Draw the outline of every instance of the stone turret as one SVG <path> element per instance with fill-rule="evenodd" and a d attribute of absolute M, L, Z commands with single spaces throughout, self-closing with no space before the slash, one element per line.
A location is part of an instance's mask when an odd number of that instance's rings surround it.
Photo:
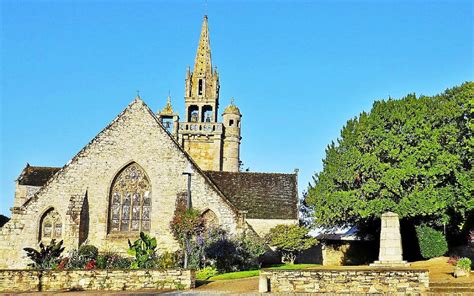
<path fill-rule="evenodd" d="M 238 107 L 234 104 L 234 100 L 231 98 L 231 104 L 224 110 L 223 117 L 224 133 L 223 166 L 222 170 L 225 171 L 235 172 L 239 171 L 240 153 L 241 129 L 241 118 L 242 116 Z"/>
<path fill-rule="evenodd" d="M 177 140 L 178 134 L 179 115 L 173 111 L 173 109 L 171 103 L 171 99 L 170 95 L 168 95 L 167 100 L 167 102 L 163 110 L 159 111 L 157 114 L 162 124 L 169 133 Z"/>

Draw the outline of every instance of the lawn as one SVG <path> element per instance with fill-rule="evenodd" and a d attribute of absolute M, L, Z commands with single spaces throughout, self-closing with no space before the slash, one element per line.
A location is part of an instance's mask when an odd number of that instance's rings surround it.
<path fill-rule="evenodd" d="M 259 275 L 259 270 L 251 270 L 247 271 L 232 272 L 221 274 L 215 275 L 210 277 L 205 273 L 201 273 L 197 272 L 196 278 L 199 280 L 210 280 L 208 281 L 223 280 L 238 279 L 252 277 Z M 269 269 L 302 269 L 321 266 L 317 264 L 278 264 L 276 265 L 272 265 L 264 268 Z"/>

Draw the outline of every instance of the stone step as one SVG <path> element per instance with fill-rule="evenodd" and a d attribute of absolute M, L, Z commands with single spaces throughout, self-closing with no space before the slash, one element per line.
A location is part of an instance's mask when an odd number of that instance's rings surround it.
<path fill-rule="evenodd" d="M 447 291 L 442 290 L 440 291 L 430 291 L 426 293 L 426 295 L 431 296 L 439 296 L 437 295 L 444 296 L 459 296 L 474 295 L 474 291 L 457 291 L 445 290 Z"/>
<path fill-rule="evenodd" d="M 444 282 L 437 282 L 435 283 L 430 283 L 430 288 L 440 289 L 449 288 L 461 288 L 459 289 L 466 288 L 474 288 L 474 285 L 471 283 L 462 283 Z"/>

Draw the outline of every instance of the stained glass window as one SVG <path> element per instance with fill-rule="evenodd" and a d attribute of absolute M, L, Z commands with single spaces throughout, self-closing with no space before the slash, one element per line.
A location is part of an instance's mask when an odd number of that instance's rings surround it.
<path fill-rule="evenodd" d="M 136 163 L 131 163 L 119 172 L 114 181 L 111 188 L 110 198 L 109 221 L 109 232 L 129 232 L 150 231 L 151 209 L 151 188 L 150 183 L 143 169 Z"/>
<path fill-rule="evenodd" d="M 61 217 L 56 210 L 52 208 L 46 212 L 43 216 L 41 220 L 39 239 L 40 241 L 43 240 L 57 239 L 58 240 L 62 238 L 62 224 Z"/>

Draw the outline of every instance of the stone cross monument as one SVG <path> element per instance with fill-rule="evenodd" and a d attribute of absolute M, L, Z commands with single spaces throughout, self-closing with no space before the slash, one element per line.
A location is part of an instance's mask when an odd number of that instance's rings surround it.
<path fill-rule="evenodd" d="M 398 214 L 391 212 L 387 212 L 381 215 L 381 221 L 380 245 L 379 256 L 379 260 L 374 262 L 371 266 L 388 267 L 395 267 L 410 266 L 406 261 L 403 261 L 402 252 L 402 244 L 401 239 L 399 219 Z"/>

